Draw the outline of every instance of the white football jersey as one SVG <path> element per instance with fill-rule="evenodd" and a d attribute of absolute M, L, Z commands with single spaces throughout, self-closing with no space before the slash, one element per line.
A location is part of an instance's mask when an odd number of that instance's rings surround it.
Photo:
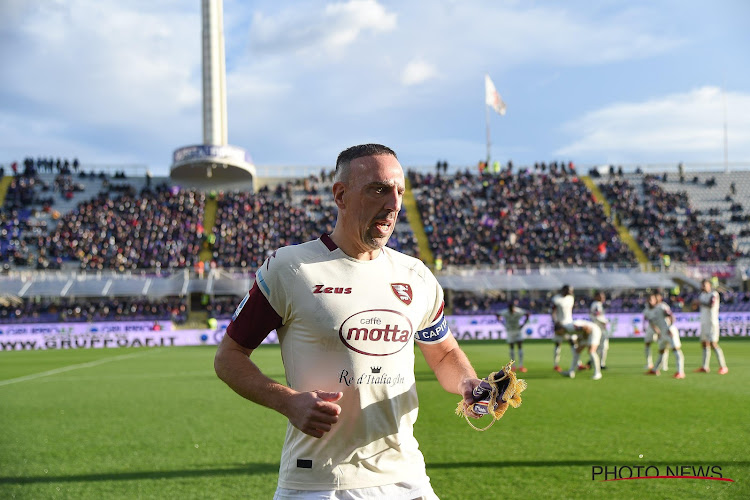
<path fill-rule="evenodd" d="M 652 308 L 646 305 L 643 311 L 644 319 L 646 320 L 645 335 L 652 335 L 656 332 L 653 327 L 653 323 L 655 320 L 655 315 L 654 317 L 656 307 Z"/>
<path fill-rule="evenodd" d="M 664 336 L 668 335 L 670 325 L 667 320 L 672 314 L 669 306 L 665 302 L 660 302 L 650 310 L 649 323 L 654 325 L 655 329 L 658 328 L 658 333 L 660 336 Z"/>
<path fill-rule="evenodd" d="M 243 346 L 253 348 L 262 341 L 263 329 L 277 328 L 288 386 L 298 391 L 342 391 L 340 420 L 320 440 L 309 436 L 288 424 L 280 465 L 279 487 L 300 490 L 323 490 L 362 488 L 426 478 L 424 460 L 413 434 L 413 426 L 419 412 L 414 370 L 414 342 L 442 342 L 450 334 L 443 312 L 443 291 L 431 272 L 418 260 L 385 247 L 374 261 L 361 261 L 348 256 L 326 234 L 319 239 L 299 245 L 281 248 L 265 261 L 257 273 L 250 299 L 243 301 L 226 333 Z M 266 311 L 262 317 L 277 314 L 276 320 L 257 331 L 259 311 Z"/>
<path fill-rule="evenodd" d="M 513 313 L 508 309 L 503 310 L 497 315 L 504 319 L 504 323 L 506 330 L 509 334 L 521 332 L 520 320 L 527 314 L 527 311 L 523 309 L 518 307 L 514 307 Z"/>
<path fill-rule="evenodd" d="M 718 291 L 713 291 L 709 292 L 702 292 L 699 297 L 700 311 L 700 318 L 701 324 L 706 325 L 713 323 L 718 323 L 719 318 L 720 297 Z"/>
<path fill-rule="evenodd" d="M 580 328 L 586 326 L 592 330 L 588 333 L 583 330 L 578 330 L 577 333 L 580 341 L 585 345 L 597 345 L 600 343 L 602 336 L 602 330 L 596 322 L 585 320 L 575 320 L 573 323 L 576 328 Z"/>
<path fill-rule="evenodd" d="M 552 302 L 554 309 L 554 315 L 553 320 L 564 325 L 573 323 L 573 309 L 575 300 L 573 295 L 562 296 L 558 294 L 552 298 Z"/>
<path fill-rule="evenodd" d="M 601 301 L 593 301 L 590 307 L 590 316 L 591 320 L 597 324 L 603 332 L 605 331 L 607 326 L 609 322 L 605 315 L 603 304 Z"/>

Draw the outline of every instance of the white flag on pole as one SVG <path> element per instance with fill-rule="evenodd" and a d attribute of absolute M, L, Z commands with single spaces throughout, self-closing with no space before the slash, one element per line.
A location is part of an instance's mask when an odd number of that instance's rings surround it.
<path fill-rule="evenodd" d="M 486 104 L 494 109 L 497 113 L 501 115 L 505 115 L 506 111 L 506 105 L 497 91 L 494 84 L 487 73 L 485 76 L 485 98 Z"/>

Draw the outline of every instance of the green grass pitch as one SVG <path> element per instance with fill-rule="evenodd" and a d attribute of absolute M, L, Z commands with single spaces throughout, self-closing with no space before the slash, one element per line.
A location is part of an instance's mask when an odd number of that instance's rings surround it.
<path fill-rule="evenodd" d="M 685 342 L 687 379 L 645 376 L 642 342 L 613 341 L 603 381 L 592 381 L 588 372 L 567 380 L 551 370 L 552 347 L 550 342 L 526 342 L 527 388 L 521 408 L 508 410 L 504 418 L 486 432 L 473 431 L 454 411 L 458 396 L 444 393 L 418 353 L 416 369 L 421 406 L 416 431 L 435 491 L 443 499 L 486 498 L 750 498 L 750 341 L 726 340 L 722 343 L 731 371 L 727 376 L 717 376 L 715 358 L 711 374 L 693 374 L 700 360 L 700 347 L 694 339 Z M 282 416 L 241 399 L 216 378 L 212 369 L 213 347 L 16 352 L 0 353 L 0 498 L 226 498 L 271 499 L 276 484 L 279 455 L 286 424 Z M 592 467 L 640 466 L 657 466 L 661 475 L 667 475 L 667 466 L 714 467 L 733 482 L 699 479 L 662 479 L 611 481 L 592 480 Z M 509 356 L 505 343 L 482 342 L 461 344 L 482 377 L 499 367 Z M 253 356 L 268 375 L 284 380 L 278 346 L 263 346 Z M 568 364 L 570 354 L 563 350 L 563 362 Z"/>

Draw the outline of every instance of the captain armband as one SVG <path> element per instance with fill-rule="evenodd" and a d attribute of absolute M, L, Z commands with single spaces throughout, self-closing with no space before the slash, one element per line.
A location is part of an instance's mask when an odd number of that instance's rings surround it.
<path fill-rule="evenodd" d="M 448 324 L 444 315 L 441 315 L 440 319 L 436 323 L 431 326 L 417 332 L 415 338 L 416 341 L 427 343 L 434 343 L 441 342 L 450 331 Z"/>

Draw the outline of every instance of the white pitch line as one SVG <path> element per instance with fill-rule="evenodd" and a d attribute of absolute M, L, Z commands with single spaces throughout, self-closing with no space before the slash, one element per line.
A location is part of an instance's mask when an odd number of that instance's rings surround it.
<path fill-rule="evenodd" d="M 71 365 L 47 371 L 11 379 L 4 380 L 0 381 L 0 386 L 10 385 L 16 383 L 27 381 L 74 370 L 96 366 L 109 362 L 143 356 L 149 352 L 138 353 L 128 354 L 101 359 L 94 361 Z"/>

